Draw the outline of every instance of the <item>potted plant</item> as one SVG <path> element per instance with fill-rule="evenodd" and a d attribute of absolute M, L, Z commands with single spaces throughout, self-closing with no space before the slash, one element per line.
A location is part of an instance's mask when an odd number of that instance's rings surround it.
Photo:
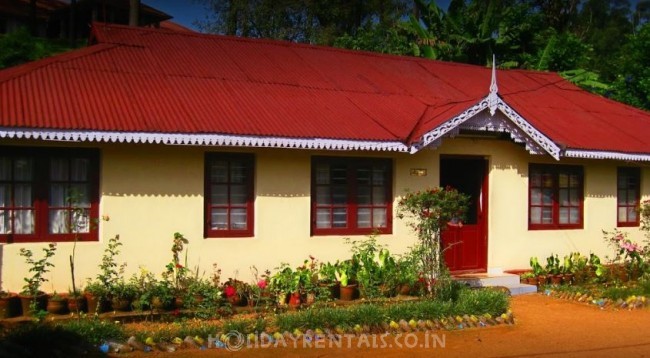
<path fill-rule="evenodd" d="M 572 284 L 573 282 L 574 275 L 573 260 L 571 259 L 571 255 L 565 255 L 563 259 L 563 263 L 562 268 L 563 277 L 562 279 L 565 284 Z"/>
<path fill-rule="evenodd" d="M 19 303 L 18 296 L 14 293 L 4 291 L 0 291 L 0 319 L 10 318 L 18 315 L 18 305 Z"/>
<path fill-rule="evenodd" d="M 156 281 L 150 289 L 150 291 L 146 294 L 150 296 L 150 303 L 152 309 L 163 310 L 169 309 L 173 306 L 174 302 L 174 296 L 173 289 L 170 283 L 164 279 L 160 281 Z"/>
<path fill-rule="evenodd" d="M 573 275 L 573 282 L 577 284 L 581 284 L 585 282 L 588 277 L 588 258 L 584 256 L 577 252 L 570 253 L 571 267 L 571 272 Z"/>
<path fill-rule="evenodd" d="M 133 300 L 138 296 L 138 289 L 136 285 L 130 282 L 127 282 L 122 279 L 113 285 L 110 292 L 109 292 L 113 309 L 117 311 L 130 311 Z"/>
<path fill-rule="evenodd" d="M 19 296 L 21 301 L 22 311 L 23 315 L 30 316 L 37 312 L 44 311 L 46 307 L 47 295 L 40 291 L 41 284 L 48 281 L 44 276 L 49 270 L 49 268 L 55 266 L 48 260 L 55 254 L 56 248 L 56 243 L 50 243 L 47 247 L 43 248 L 44 255 L 40 260 L 35 260 L 31 250 L 23 248 L 20 249 L 20 255 L 24 257 L 26 262 L 30 267 L 29 271 L 32 275 L 24 278 L 26 283 L 22 291 Z"/>
<path fill-rule="evenodd" d="M 87 311 L 86 304 L 86 299 L 81 290 L 79 289 L 76 290 L 70 289 L 68 294 L 67 305 L 68 311 L 72 313 L 78 313 Z"/>
<path fill-rule="evenodd" d="M 394 277 L 397 288 L 397 293 L 401 295 L 409 295 L 414 291 L 420 276 L 419 274 L 417 253 L 418 248 L 413 248 L 406 254 L 401 256 L 397 259 Z"/>
<path fill-rule="evenodd" d="M 539 262 L 537 257 L 531 257 L 530 260 L 530 266 L 535 277 L 537 277 L 537 282 L 538 286 L 546 285 L 547 281 L 547 277 L 546 272 Z"/>
<path fill-rule="evenodd" d="M 84 296 L 86 300 L 87 306 L 87 312 L 92 315 L 108 311 L 110 303 L 108 299 L 109 294 L 109 290 L 104 283 L 97 280 L 93 281 L 89 279 L 84 289 Z"/>
<path fill-rule="evenodd" d="M 551 283 L 554 285 L 558 285 L 562 283 L 562 272 L 559 259 L 557 254 L 548 257 L 547 262 L 546 269 L 550 277 Z"/>
<path fill-rule="evenodd" d="M 533 285 L 537 285 L 538 283 L 537 277 L 533 272 L 529 271 L 530 272 L 525 272 L 520 275 L 520 279 L 521 283 L 523 283 Z"/>
<path fill-rule="evenodd" d="M 258 270 L 255 266 L 251 266 L 251 272 L 253 275 L 253 282 L 247 286 L 247 290 L 246 294 L 248 303 L 249 306 L 253 306 L 258 305 L 270 296 L 268 288 L 269 284 L 269 279 L 270 271 L 266 270 L 264 274 L 260 275 Z"/>
<path fill-rule="evenodd" d="M 55 314 L 61 314 L 66 313 L 67 309 L 67 297 L 59 294 L 56 291 L 52 294 L 48 298 L 46 309 L 48 313 Z"/>
<path fill-rule="evenodd" d="M 223 288 L 223 292 L 225 297 L 229 302 L 233 306 L 246 306 L 247 304 L 246 294 L 249 289 L 247 284 L 235 278 L 229 278 L 224 284 Z"/>
<path fill-rule="evenodd" d="M 298 301 L 299 299 L 299 288 L 300 276 L 296 274 L 289 264 L 283 262 L 280 267 L 275 269 L 278 271 L 272 276 L 269 283 L 272 290 L 276 296 L 277 303 L 279 306 L 283 306 L 287 304 L 287 298 L 290 294 L 294 299 L 293 304 L 297 304 L 295 295 L 291 295 L 294 293 L 298 293 Z"/>
<path fill-rule="evenodd" d="M 354 272 L 350 261 L 343 261 L 339 266 L 336 273 L 337 280 L 340 284 L 340 299 L 344 301 L 350 301 L 355 298 L 358 285 L 354 280 Z"/>
<path fill-rule="evenodd" d="M 318 272 L 318 284 L 321 289 L 327 289 L 329 298 L 334 299 L 339 298 L 340 292 L 340 288 L 338 283 L 336 279 L 336 272 L 338 264 L 338 260 L 337 262 L 333 264 L 329 262 L 321 263 Z"/>

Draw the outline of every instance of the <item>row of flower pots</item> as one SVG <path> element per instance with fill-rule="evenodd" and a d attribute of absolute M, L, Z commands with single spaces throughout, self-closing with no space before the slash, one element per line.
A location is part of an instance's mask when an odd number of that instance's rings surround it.
<path fill-rule="evenodd" d="M 92 314 L 110 311 L 130 311 L 132 307 L 131 300 L 117 299 L 109 300 L 103 299 L 87 294 L 83 296 L 71 296 L 63 294 L 47 294 L 43 293 L 36 296 L 2 292 L 0 295 L 0 319 L 4 319 L 21 316 L 32 317 L 34 312 L 44 311 L 48 313 L 61 315 L 63 314 L 84 312 Z"/>

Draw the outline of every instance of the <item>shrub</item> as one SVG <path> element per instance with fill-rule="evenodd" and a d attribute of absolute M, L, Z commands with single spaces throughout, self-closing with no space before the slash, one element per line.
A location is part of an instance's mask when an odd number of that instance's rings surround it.
<path fill-rule="evenodd" d="M 4 357 L 77 357 L 81 356 L 88 357 L 103 357 L 104 355 L 94 346 L 96 342 L 90 341 L 88 335 L 79 330 L 71 329 L 58 325 L 31 324 L 20 326 L 8 332 L 0 341 L 0 355 Z"/>

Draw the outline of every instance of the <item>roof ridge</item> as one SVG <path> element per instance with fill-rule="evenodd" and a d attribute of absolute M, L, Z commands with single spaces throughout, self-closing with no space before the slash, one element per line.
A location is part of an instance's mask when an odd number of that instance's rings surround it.
<path fill-rule="evenodd" d="M 139 31 L 144 31 L 152 33 L 162 33 L 167 35 L 186 36 L 229 41 L 253 43 L 261 43 L 278 46 L 287 47 L 297 47 L 309 49 L 343 53 L 373 57 L 388 58 L 400 61 L 433 62 L 444 65 L 457 67 L 488 68 L 480 65 L 455 62 L 433 59 L 429 59 L 421 57 L 373 52 L 364 50 L 356 50 L 322 45 L 294 42 L 286 40 L 271 39 L 265 38 L 255 38 L 216 34 L 212 34 L 197 32 L 185 32 L 177 31 L 161 28 L 139 27 L 107 23 L 94 22 L 92 25 L 93 29 L 100 26 L 107 28 L 118 28 L 122 30 Z M 101 43 L 117 43 L 127 45 L 122 42 L 112 42 L 101 39 L 97 39 Z"/>

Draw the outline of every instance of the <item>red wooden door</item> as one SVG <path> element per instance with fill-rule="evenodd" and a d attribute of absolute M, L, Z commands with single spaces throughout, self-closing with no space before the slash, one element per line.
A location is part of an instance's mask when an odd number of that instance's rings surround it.
<path fill-rule="evenodd" d="M 445 259 L 448 267 L 452 272 L 487 272 L 487 227 L 488 189 L 487 160 L 480 157 L 450 157 L 441 157 L 440 174 L 440 183 L 442 187 L 450 186 L 470 196 L 470 204 L 467 215 L 462 227 L 449 227 L 441 233 Z"/>

